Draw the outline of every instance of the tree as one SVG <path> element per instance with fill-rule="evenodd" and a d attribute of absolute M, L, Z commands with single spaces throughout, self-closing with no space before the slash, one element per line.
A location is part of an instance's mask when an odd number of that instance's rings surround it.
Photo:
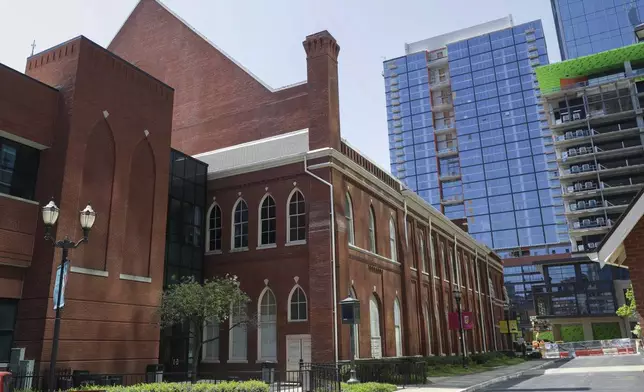
<path fill-rule="evenodd" d="M 216 277 L 201 284 L 192 278 L 188 278 L 178 284 L 170 285 L 163 294 L 161 304 L 159 309 L 162 328 L 188 323 L 191 341 L 193 346 L 192 379 L 196 381 L 198 366 L 203 345 L 218 338 L 204 340 L 204 328 L 207 322 L 213 322 L 221 325 L 231 317 L 233 305 L 238 304 L 248 304 L 251 300 L 241 288 L 236 276 L 227 275 L 223 277 Z M 229 331 L 240 325 L 247 325 L 253 322 L 255 318 L 251 318 L 247 314 L 243 314 L 234 324 L 229 326 Z M 246 310 L 246 305 L 241 307 Z"/>
<path fill-rule="evenodd" d="M 626 303 L 617 309 L 616 314 L 620 317 L 630 318 L 639 316 L 636 309 L 636 303 L 632 286 L 627 289 L 625 295 L 626 299 Z M 639 338 L 641 337 L 641 326 L 639 321 L 635 328 L 632 332 L 634 334 Z"/>

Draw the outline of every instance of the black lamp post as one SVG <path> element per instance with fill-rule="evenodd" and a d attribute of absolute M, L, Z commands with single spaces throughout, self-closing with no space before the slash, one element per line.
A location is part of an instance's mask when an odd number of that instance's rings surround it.
<path fill-rule="evenodd" d="M 459 331 L 461 343 L 462 357 L 462 364 L 464 368 L 467 368 L 466 355 L 465 351 L 466 349 L 464 338 L 464 332 L 462 314 L 461 303 L 462 295 L 461 291 L 457 288 L 453 289 L 453 294 L 456 301 L 457 307 L 458 316 L 459 324 Z"/>
<path fill-rule="evenodd" d="M 360 382 L 357 378 L 356 372 L 355 361 L 356 342 L 355 341 L 355 325 L 359 323 L 360 319 L 360 301 L 352 297 L 348 297 L 340 302 L 342 319 L 342 324 L 350 324 L 350 377 L 347 383 L 350 384 L 356 384 Z"/>
<path fill-rule="evenodd" d="M 51 241 L 55 248 L 62 248 L 62 255 L 57 285 L 58 289 L 54 301 L 54 307 L 56 311 L 55 321 L 49 372 L 49 390 L 53 391 L 55 388 L 55 369 L 57 357 L 60 329 L 60 322 L 61 300 L 63 288 L 65 268 L 67 262 L 68 250 L 76 248 L 83 243 L 88 241 L 88 236 L 96 218 L 96 214 L 89 203 L 80 213 L 80 224 L 83 231 L 83 237 L 77 242 L 71 240 L 66 236 L 61 240 L 55 240 L 51 235 L 51 229 L 56 222 L 58 218 L 60 210 L 52 200 L 46 206 L 42 208 L 42 215 L 45 228 L 45 240 Z"/>

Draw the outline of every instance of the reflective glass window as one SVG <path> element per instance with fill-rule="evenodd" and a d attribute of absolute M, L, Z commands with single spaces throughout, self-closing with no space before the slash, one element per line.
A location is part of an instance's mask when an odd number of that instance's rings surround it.
<path fill-rule="evenodd" d="M 426 174 L 419 174 L 416 176 L 417 188 L 420 189 L 426 189 L 435 188 L 439 186 L 438 177 L 438 173 L 430 173 Z"/>
<path fill-rule="evenodd" d="M 474 89 L 475 98 L 478 100 L 482 100 L 498 96 L 496 85 L 496 83 L 490 83 L 476 86 Z"/>
<path fill-rule="evenodd" d="M 539 102 L 536 97 L 535 90 L 526 90 L 528 91 L 523 91 L 523 102 L 524 102 L 526 106 L 533 105 L 537 105 Z"/>
<path fill-rule="evenodd" d="M 479 131 L 478 123 L 476 118 L 467 118 L 469 119 L 457 120 L 455 125 L 459 136 L 477 132 Z"/>
<path fill-rule="evenodd" d="M 542 220 L 544 225 L 555 224 L 556 222 L 556 215 L 555 208 L 553 207 L 543 207 L 545 208 L 541 208 Z"/>
<path fill-rule="evenodd" d="M 527 174 L 525 175 L 511 176 L 512 193 L 517 193 L 525 191 L 537 190 L 536 179 L 534 174 Z"/>
<path fill-rule="evenodd" d="M 514 44 L 513 34 L 512 29 L 504 29 L 506 30 L 497 31 L 490 34 L 491 45 L 492 49 L 498 49 L 506 47 Z"/>
<path fill-rule="evenodd" d="M 498 90 L 499 95 L 503 95 L 512 93 L 516 92 L 521 89 L 521 78 L 511 78 L 509 79 L 501 80 L 496 82 Z"/>
<path fill-rule="evenodd" d="M 504 48 L 498 49 L 493 51 L 494 64 L 499 65 L 517 61 L 516 52 L 514 46 L 510 46 Z"/>
<path fill-rule="evenodd" d="M 412 127 L 415 129 L 434 126 L 433 125 L 433 121 L 431 112 L 426 112 L 428 113 L 423 113 L 411 116 L 412 123 Z"/>
<path fill-rule="evenodd" d="M 427 56 L 426 52 L 417 52 L 419 53 L 414 53 L 407 56 L 407 66 L 409 71 L 420 69 L 426 69 L 427 63 Z"/>
<path fill-rule="evenodd" d="M 480 182 L 466 183 L 463 184 L 463 193 L 465 199 L 473 199 L 487 196 L 486 195 L 486 185 L 485 181 L 478 181 Z"/>
<path fill-rule="evenodd" d="M 488 215 L 481 215 L 477 216 L 468 216 L 468 233 L 489 232 L 490 230 L 490 219 Z"/>
<path fill-rule="evenodd" d="M 470 103 L 474 102 L 475 96 L 474 89 L 470 88 L 466 88 L 453 93 L 455 97 L 453 102 L 455 106 L 461 105 L 466 103 Z"/>
<path fill-rule="evenodd" d="M 512 126 L 503 128 L 506 141 L 510 142 L 523 140 L 527 140 L 530 136 L 528 130 L 527 124 L 519 124 Z"/>
<path fill-rule="evenodd" d="M 473 85 L 472 74 L 468 72 L 464 74 L 459 75 L 455 75 L 450 68 L 451 75 L 450 75 L 452 90 L 455 91 L 474 86 Z"/>
<path fill-rule="evenodd" d="M 529 209 L 539 207 L 539 201 L 538 192 L 534 191 L 529 191 L 531 192 L 513 193 L 514 207 L 516 210 Z"/>
<path fill-rule="evenodd" d="M 536 173 L 537 183 L 538 188 L 541 189 L 550 188 L 549 172 L 538 172 L 540 173 Z"/>
<path fill-rule="evenodd" d="M 504 178 L 488 179 L 486 183 L 488 196 L 495 196 L 500 195 L 507 194 L 511 192 L 510 187 L 510 183 L 509 178 L 505 177 Z M 491 164 L 485 166 L 499 165 L 503 162 L 498 162 Z M 486 176 L 488 176 L 489 172 L 486 172 Z"/>
<path fill-rule="evenodd" d="M 534 80 L 532 74 L 530 74 L 526 75 L 520 76 L 522 88 L 524 90 L 530 90 L 534 88 L 534 83 L 533 85 Z"/>
<path fill-rule="evenodd" d="M 479 135 L 475 133 L 473 134 L 458 136 L 458 143 L 459 151 L 464 151 L 477 148 L 480 148 L 481 145 Z"/>
<path fill-rule="evenodd" d="M 427 84 L 420 84 L 422 85 L 418 85 L 409 87 L 409 100 L 416 100 L 429 97 L 429 85 Z"/>
<path fill-rule="evenodd" d="M 514 228 L 516 227 L 515 217 L 514 216 L 514 212 L 504 212 L 502 213 L 490 214 L 492 230 L 500 230 Z"/>
<path fill-rule="evenodd" d="M 495 129 L 493 130 L 484 132 L 480 132 L 481 145 L 485 147 L 502 144 L 504 143 L 503 130 L 501 129 Z M 502 146 L 504 150 L 502 159 L 505 159 L 505 148 L 506 147 Z"/>
<path fill-rule="evenodd" d="M 517 77 L 519 76 L 519 72 L 518 65 L 516 62 L 495 66 L 495 75 L 497 80 L 501 80 L 506 79 Z"/>
<path fill-rule="evenodd" d="M 464 58 L 469 56 L 468 44 L 467 41 L 462 41 L 447 45 L 449 59 L 457 59 Z"/>
<path fill-rule="evenodd" d="M 420 159 L 416 160 L 416 167 L 418 174 L 422 174 L 432 172 L 436 172 L 437 170 L 437 163 L 435 158 L 426 158 L 424 159 Z"/>
<path fill-rule="evenodd" d="M 542 223 L 541 216 L 541 212 L 539 208 L 535 208 L 537 209 L 532 209 L 516 211 L 515 212 L 516 223 L 518 228 L 527 227 L 541 225 Z"/>
<path fill-rule="evenodd" d="M 524 157 L 526 158 L 513 159 L 508 161 L 509 172 L 511 176 L 523 174 L 530 173 L 534 172 L 534 166 L 531 157 Z"/>
<path fill-rule="evenodd" d="M 431 111 L 431 106 L 430 102 L 428 98 L 423 98 L 425 99 L 420 99 L 412 101 L 409 104 L 411 108 L 411 114 L 415 115 L 418 114 Z"/>
<path fill-rule="evenodd" d="M 535 227 L 520 228 L 517 230 L 519 241 L 519 246 L 530 246 L 543 244 L 545 243 L 544 232 L 542 226 L 537 226 Z"/>
<path fill-rule="evenodd" d="M 554 205 L 552 194 L 551 195 L 552 190 L 548 189 L 544 189 L 546 190 L 539 190 L 539 197 L 541 206 L 549 206 Z"/>
<path fill-rule="evenodd" d="M 475 71 L 483 69 L 492 67 L 493 65 L 492 55 L 490 51 L 486 53 L 484 53 L 470 57 L 472 71 Z"/>
<path fill-rule="evenodd" d="M 519 57 L 518 66 L 520 75 L 524 75 L 529 74 L 531 73 L 533 68 L 529 58 L 523 58 Z"/>
<path fill-rule="evenodd" d="M 456 59 L 449 62 L 450 76 L 456 76 L 471 72 L 471 67 L 469 58 L 464 58 L 462 59 Z M 449 56 L 451 57 L 451 53 Z"/>
<path fill-rule="evenodd" d="M 499 99 L 502 111 L 507 111 L 518 108 L 524 107 L 523 94 L 522 92 L 512 94 L 503 96 L 502 95 Z"/>
<path fill-rule="evenodd" d="M 506 159 L 506 153 L 504 145 L 496 145 L 498 146 L 487 147 L 482 149 L 484 163 L 488 163 L 493 162 L 504 160 Z M 501 130 L 498 131 L 502 132 Z"/>
<path fill-rule="evenodd" d="M 575 265 L 561 265 L 559 266 L 546 266 L 547 271 L 546 273 L 549 278 L 549 283 L 554 284 L 569 282 L 576 282 Z"/>
<path fill-rule="evenodd" d="M 383 65 L 385 77 L 389 77 L 393 74 L 401 74 L 407 72 L 407 65 L 405 56 L 400 58 L 394 59 L 384 62 Z"/>
<path fill-rule="evenodd" d="M 516 109 L 503 112 L 502 115 L 503 126 L 508 126 L 522 123 L 526 122 L 525 110 L 522 108 L 520 109 Z"/>
<path fill-rule="evenodd" d="M 424 128 L 414 129 L 412 133 L 413 137 L 413 143 L 418 144 L 426 142 L 433 142 L 434 140 L 434 133 L 432 128 L 431 127 L 428 127 Z"/>
<path fill-rule="evenodd" d="M 505 194 L 507 195 L 495 196 L 489 198 L 489 205 L 490 213 L 496 213 L 500 212 L 513 211 L 513 198 L 511 194 Z"/>
<path fill-rule="evenodd" d="M 495 179 L 501 177 L 508 177 L 509 173 L 506 161 L 499 161 L 501 162 L 488 163 L 484 165 L 487 180 L 488 179 Z M 501 193 L 494 193 L 490 191 L 489 184 L 488 187 L 488 192 L 490 195 L 497 194 Z M 509 188 L 505 191 L 509 192 Z"/>
<path fill-rule="evenodd" d="M 484 115 L 478 117 L 479 131 L 485 131 L 493 129 L 501 128 L 502 124 L 501 120 L 501 116 L 499 113 Z"/>
<path fill-rule="evenodd" d="M 420 70 L 410 71 L 407 76 L 409 86 L 422 85 L 428 85 L 429 81 L 429 74 L 426 69 L 418 69 Z"/>
<path fill-rule="evenodd" d="M 489 214 L 488 205 L 488 199 L 484 197 L 482 198 L 466 200 L 464 203 L 465 209 L 467 216 L 471 216 L 485 214 Z M 485 189 L 482 186 L 481 189 Z M 488 228 L 484 230 L 490 230 Z M 468 184 L 471 185 L 473 184 Z"/>
<path fill-rule="evenodd" d="M 555 243 L 559 242 L 558 238 L 557 229 L 555 225 L 549 225 L 547 226 L 543 226 L 543 227 L 545 234 L 545 242 L 548 243 Z"/>
<path fill-rule="evenodd" d="M 475 102 L 470 104 L 465 104 L 455 108 L 455 116 L 456 120 L 461 120 L 476 117 L 477 113 L 476 112 L 476 106 Z"/>
<path fill-rule="evenodd" d="M 528 157 L 532 154 L 531 145 L 528 140 L 521 141 L 508 143 L 507 142 L 506 146 L 509 159 L 523 157 Z"/>
<path fill-rule="evenodd" d="M 478 165 L 482 163 L 482 155 L 480 149 L 472 149 L 474 150 L 462 151 L 460 154 L 460 163 L 462 167 L 474 165 Z"/>
<path fill-rule="evenodd" d="M 476 71 L 472 73 L 473 79 L 474 86 L 493 82 L 495 81 L 495 73 L 493 68 L 488 68 L 490 69 L 487 69 Z"/>
<path fill-rule="evenodd" d="M 492 98 L 485 100 L 477 101 L 476 106 L 478 115 L 485 115 L 500 112 L 500 107 L 498 98 Z"/>
<path fill-rule="evenodd" d="M 435 154 L 434 144 L 435 143 L 431 142 L 430 143 L 426 143 L 418 144 L 414 145 L 414 154 L 416 159 L 425 158 L 436 155 Z"/>
<path fill-rule="evenodd" d="M 461 167 L 462 177 L 462 182 L 475 182 L 480 181 L 485 179 L 483 169 L 483 165 L 475 165 L 473 166 Z"/>
<path fill-rule="evenodd" d="M 510 230 L 496 231 L 492 233 L 493 240 L 493 244 L 494 248 L 506 248 L 517 247 L 518 243 L 516 230 L 512 229 Z"/>
<path fill-rule="evenodd" d="M 473 56 L 477 54 L 485 52 L 489 52 L 491 49 L 490 39 L 489 35 L 485 34 L 477 37 L 472 38 L 467 41 L 468 45 L 469 51 L 470 56 Z"/>
<path fill-rule="evenodd" d="M 431 204 L 436 206 L 437 204 L 440 208 L 440 191 L 437 187 L 436 189 L 424 190 L 418 191 L 419 196 L 420 196 L 426 201 Z"/>

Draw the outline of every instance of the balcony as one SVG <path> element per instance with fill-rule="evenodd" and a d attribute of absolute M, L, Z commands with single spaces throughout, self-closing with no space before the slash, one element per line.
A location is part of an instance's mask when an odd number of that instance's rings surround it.
<path fill-rule="evenodd" d="M 614 223 L 611 219 L 607 219 L 602 217 L 599 217 L 595 219 L 586 218 L 580 221 L 572 222 L 572 226 L 569 226 L 570 234 L 572 236 L 581 236 L 598 234 L 608 232 Z"/>
<path fill-rule="evenodd" d="M 595 181 L 588 181 L 584 182 L 578 182 L 573 185 L 569 185 L 563 190 L 562 197 L 565 199 L 570 199 L 587 198 L 598 194 L 600 190 L 602 194 L 606 196 L 627 193 L 638 192 L 644 185 L 644 183 L 639 183 L 619 185 L 615 185 L 611 186 L 602 181 L 599 187 Z"/>
<path fill-rule="evenodd" d="M 437 152 L 437 157 L 441 158 L 446 157 L 458 155 L 458 148 L 455 146 L 450 147 L 440 148 Z"/>
<path fill-rule="evenodd" d="M 456 181 L 461 179 L 461 175 L 460 171 L 446 171 L 448 172 L 440 173 L 439 177 L 439 181 L 443 182 L 447 182 Z"/>
<path fill-rule="evenodd" d="M 576 148 L 571 148 L 564 152 L 562 152 L 562 157 L 558 161 L 560 162 L 570 164 L 575 162 L 587 160 L 594 155 L 597 160 L 602 159 L 607 159 L 619 157 L 624 157 L 644 154 L 644 148 L 640 145 L 633 146 L 617 148 L 608 150 L 603 150 L 602 148 L 595 146 L 583 146 Z"/>
<path fill-rule="evenodd" d="M 430 87 L 430 91 L 434 91 L 449 87 L 450 85 L 450 79 L 449 75 L 443 75 L 439 77 L 439 76 L 432 75 L 432 76 L 429 83 Z"/>
<path fill-rule="evenodd" d="M 620 129 L 612 131 L 604 131 L 600 132 L 593 129 L 581 129 L 569 131 L 566 131 L 565 134 L 556 136 L 554 142 L 555 146 L 560 147 L 576 145 L 584 143 L 589 143 L 591 139 L 596 143 L 614 140 L 619 140 L 638 135 L 640 132 L 639 128 L 635 127 L 632 128 Z"/>
<path fill-rule="evenodd" d="M 441 204 L 444 205 L 452 205 L 463 204 L 464 200 L 462 195 L 452 195 L 454 196 L 449 196 L 445 197 L 441 200 Z"/>
<path fill-rule="evenodd" d="M 439 135 L 441 135 L 451 133 L 456 131 L 454 123 L 455 122 L 451 119 L 439 119 L 434 121 L 434 134 L 438 136 Z"/>
<path fill-rule="evenodd" d="M 611 214 L 624 212 L 628 207 L 629 203 L 615 204 L 605 199 L 602 204 L 601 200 L 589 199 L 591 200 L 582 200 L 569 203 L 568 208 L 565 213 L 568 216 L 580 217 L 601 214 L 605 212 Z"/>
<path fill-rule="evenodd" d="M 588 163 L 580 164 L 573 165 L 568 169 L 562 170 L 562 174 L 559 176 L 560 180 L 571 179 L 578 180 L 584 178 L 593 178 L 598 170 L 601 170 L 601 165 L 598 166 L 594 164 Z"/>
<path fill-rule="evenodd" d="M 449 111 L 453 106 L 453 102 L 451 97 L 447 96 L 441 96 L 434 99 L 433 98 L 432 105 L 432 111 L 436 111 L 440 112 Z"/>
<path fill-rule="evenodd" d="M 438 68 L 444 66 L 448 64 L 447 49 L 445 48 L 430 53 L 428 57 L 428 68 L 432 69 L 433 68 Z"/>

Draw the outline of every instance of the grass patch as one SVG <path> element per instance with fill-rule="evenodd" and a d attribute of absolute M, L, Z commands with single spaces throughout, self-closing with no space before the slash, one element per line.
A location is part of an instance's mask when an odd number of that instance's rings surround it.
<path fill-rule="evenodd" d="M 428 366 L 428 377 L 448 377 L 462 375 L 473 374 L 488 371 L 498 367 L 515 365 L 524 362 L 524 358 L 515 358 L 501 357 L 499 358 L 494 358 L 483 364 L 470 363 L 467 368 L 463 368 L 462 365 L 458 365 L 454 364 L 450 365 L 446 365 Z"/>

